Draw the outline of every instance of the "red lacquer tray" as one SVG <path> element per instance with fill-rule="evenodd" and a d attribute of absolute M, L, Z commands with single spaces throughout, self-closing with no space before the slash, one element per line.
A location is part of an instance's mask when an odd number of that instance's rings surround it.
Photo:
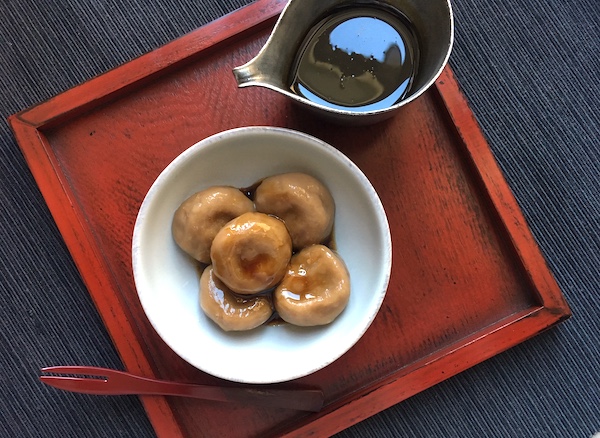
<path fill-rule="evenodd" d="M 306 113 L 276 93 L 256 88 L 237 90 L 231 70 L 253 57 L 264 43 L 285 1 L 260 0 L 150 53 L 10 118 L 15 136 L 90 293 L 128 370 L 148 376 L 202 383 L 229 384 L 197 370 L 178 358 L 156 335 L 140 307 L 132 278 L 130 246 L 134 221 L 146 191 L 164 167 L 183 150 L 211 134 L 238 126 L 269 125 L 289 127 L 320 137 L 346 154 L 365 172 L 380 195 L 389 218 L 393 241 L 393 271 L 386 299 L 370 330 L 350 351 L 328 367 L 296 382 L 322 388 L 326 396 L 326 407 L 316 415 L 277 409 L 266 411 L 247 406 L 168 397 L 142 397 L 145 408 L 159 436 L 304 436 L 333 434 L 529 338 L 570 316 L 570 311 L 547 266 L 477 124 L 448 67 L 432 89 L 389 121 L 366 127 L 335 126 Z"/>

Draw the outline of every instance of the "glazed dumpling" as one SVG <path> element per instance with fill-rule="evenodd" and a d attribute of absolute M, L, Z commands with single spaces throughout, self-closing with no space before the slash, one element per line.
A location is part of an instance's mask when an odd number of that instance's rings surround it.
<path fill-rule="evenodd" d="M 257 211 L 277 216 L 284 221 L 292 239 L 294 249 L 300 249 L 313 244 L 323 243 L 331 235 L 334 219 L 334 201 L 328 189 L 318 179 L 303 173 L 286 173 L 265 178 L 256 189 L 254 199 Z"/>
<path fill-rule="evenodd" d="M 273 314 L 273 310 L 270 296 L 264 295 L 257 295 L 249 297 L 245 297 L 234 294 L 231 290 L 214 275 L 212 267 L 208 266 L 204 270 L 200 280 L 200 305 L 205 315 L 226 331 L 243 331 L 253 329 L 268 321 Z"/>
<path fill-rule="evenodd" d="M 254 294 L 274 287 L 285 275 L 292 252 L 292 242 L 286 227 L 282 221 L 274 217 L 259 212 L 252 212 L 243 214 L 227 223 L 216 235 L 211 248 L 211 259 L 215 275 L 227 285 L 233 291 L 240 294 Z"/>
<path fill-rule="evenodd" d="M 328 324 L 338 317 L 347 305 L 350 295 L 350 279 L 348 271 L 342 259 L 329 248 L 323 245 L 313 245 L 302 250 L 292 257 L 288 270 L 282 281 L 273 293 L 273 304 L 281 319 L 289 323 L 300 326 L 314 326 Z"/>
<path fill-rule="evenodd" d="M 172 234 L 178 246 L 196 260 L 206 264 L 210 263 L 210 250 L 214 237 L 223 226 L 232 219 L 244 213 L 254 210 L 254 203 L 237 188 L 226 186 L 215 186 L 196 193 L 185 200 L 175 212 L 172 223 Z"/>

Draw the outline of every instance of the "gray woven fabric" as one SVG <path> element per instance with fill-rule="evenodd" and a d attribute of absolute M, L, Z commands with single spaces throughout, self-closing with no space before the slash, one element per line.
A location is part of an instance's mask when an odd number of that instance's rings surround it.
<path fill-rule="evenodd" d="M 575 316 L 565 323 L 338 434 L 342 437 L 590 437 L 600 430 L 600 304 L 600 192 L 600 89 L 600 3 L 596 0 L 455 0 L 456 45 L 450 62 Z M 76 395 L 46 388 L 37 381 L 39 366 L 57 364 L 85 364 L 121 368 L 119 359 L 5 121 L 0 124 L 0 302 L 2 391 L 0 437 L 150 437 L 155 436 L 137 397 L 100 397 Z M 0 4 L 0 99 L 2 118 L 44 100 L 161 45 L 250 1 L 246 0 L 153 0 L 3 0 Z"/>

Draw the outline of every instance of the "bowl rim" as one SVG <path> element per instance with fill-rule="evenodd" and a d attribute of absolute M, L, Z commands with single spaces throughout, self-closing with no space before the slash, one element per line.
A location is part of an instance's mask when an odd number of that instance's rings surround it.
<path fill-rule="evenodd" d="M 265 384 L 287 381 L 306 376 L 327 366 L 341 357 L 361 339 L 379 312 L 387 291 L 391 274 L 392 254 L 391 236 L 388 219 L 378 194 L 362 170 L 343 153 L 326 142 L 308 134 L 288 128 L 265 126 L 249 126 L 234 128 L 219 132 L 196 142 L 173 159 L 159 174 L 144 197 L 135 221 L 132 242 L 132 256 L 133 278 L 137 294 L 145 314 L 154 330 L 173 352 L 196 368 L 211 375 L 228 380 L 243 383 Z M 340 353 L 320 362 L 318 366 L 306 369 L 282 378 L 257 378 L 245 376 L 233 376 L 204 367 L 193 361 L 184 353 L 173 346 L 154 319 L 141 289 L 139 279 L 143 272 L 141 251 L 144 228 L 144 218 L 157 191 L 161 191 L 163 182 L 175 170 L 189 159 L 218 143 L 229 140 L 233 137 L 245 138 L 249 135 L 276 135 L 294 138 L 316 149 L 320 149 L 333 160 L 339 161 L 343 166 L 350 168 L 353 176 L 359 180 L 362 188 L 368 192 L 373 213 L 377 218 L 377 232 L 384 244 L 382 256 L 384 262 L 381 272 L 376 278 L 381 278 L 376 299 L 370 305 L 374 310 L 364 321 L 363 325 L 351 342 Z"/>

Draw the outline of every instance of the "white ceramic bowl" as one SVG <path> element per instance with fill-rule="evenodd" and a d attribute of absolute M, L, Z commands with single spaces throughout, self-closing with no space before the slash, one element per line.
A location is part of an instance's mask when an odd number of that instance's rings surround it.
<path fill-rule="evenodd" d="M 247 127 L 226 131 L 205 139 L 186 150 L 165 168 L 149 190 L 142 204 L 135 224 L 132 252 L 134 278 L 140 301 L 149 320 L 162 339 L 182 358 L 200 370 L 224 379 L 246 383 L 275 383 L 302 377 L 323 368 L 340 357 L 358 341 L 373 321 L 385 296 L 391 269 L 391 240 L 387 218 L 378 195 L 364 174 L 341 152 L 320 140 L 302 133 L 286 129 L 270 127 Z M 171 235 L 171 223 L 174 212 L 183 200 L 195 192 L 213 185 L 249 186 L 264 177 L 290 171 L 307 172 L 320 180 L 330 189 L 336 204 L 335 223 L 334 227 L 337 250 L 347 265 L 351 280 L 351 296 L 348 306 L 334 322 L 326 326 L 303 328 L 287 324 L 267 325 L 251 331 L 238 333 L 224 332 L 204 315 L 199 305 L 198 291 L 199 277 L 194 262 L 178 248 Z"/>

